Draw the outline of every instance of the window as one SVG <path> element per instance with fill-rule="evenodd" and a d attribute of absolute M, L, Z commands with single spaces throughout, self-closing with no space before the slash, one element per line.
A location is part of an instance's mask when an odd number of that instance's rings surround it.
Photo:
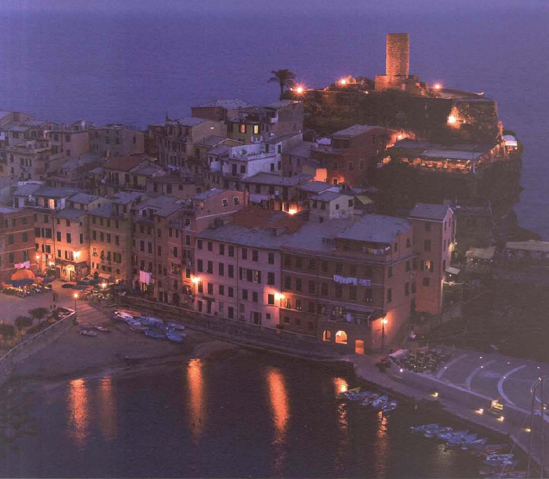
<path fill-rule="evenodd" d="M 203 283 L 204 282 L 200 281 L 198 283 L 198 293 L 203 293 Z"/>
<path fill-rule="evenodd" d="M 341 297 L 342 299 L 342 285 L 338 283 L 336 283 L 335 286 L 335 297 L 340 299 Z"/>
<path fill-rule="evenodd" d="M 387 291 L 387 301 L 388 303 L 392 302 L 392 290 L 390 287 Z"/>
<path fill-rule="evenodd" d="M 219 244 L 219 254 L 221 255 L 225 255 L 225 245 L 223 244 Z"/>
<path fill-rule="evenodd" d="M 396 252 L 398 251 L 398 243 L 394 243 L 393 247 L 393 251 Z"/>
<path fill-rule="evenodd" d="M 295 267 L 298 268 L 302 268 L 302 258 L 298 256 L 297 258 L 296 256 L 295 263 Z"/>
<path fill-rule="evenodd" d="M 252 250 L 252 261 L 257 262 L 259 258 L 258 259 L 259 255 L 259 252 L 256 250 Z"/>
<path fill-rule="evenodd" d="M 423 280 L 423 286 L 428 286 L 426 287 L 430 286 L 430 278 L 426 277 L 424 277 Z"/>
<path fill-rule="evenodd" d="M 244 300 L 248 300 L 248 291 L 247 289 L 243 289 L 242 292 L 242 299 Z"/>
<path fill-rule="evenodd" d="M 410 292 L 409 289 L 409 283 L 407 282 L 406 281 L 404 290 L 405 292 L 405 296 L 408 296 Z"/>
<path fill-rule="evenodd" d="M 335 272 L 336 274 L 340 274 L 342 273 L 343 267 L 341 263 L 336 263 L 335 268 Z"/>
<path fill-rule="evenodd" d="M 393 270 L 392 266 L 390 267 L 388 267 L 388 276 L 389 278 L 393 277 Z"/>
<path fill-rule="evenodd" d="M 364 300 L 366 303 L 370 303 L 374 300 L 373 299 L 372 289 L 368 288 L 364 290 Z"/>
<path fill-rule="evenodd" d="M 219 263 L 218 268 L 218 272 L 219 276 L 224 276 L 224 265 L 225 267 L 224 263 Z"/>
<path fill-rule="evenodd" d="M 269 285 L 274 285 L 275 283 L 275 273 L 273 272 L 268 272 L 268 276 L 267 283 Z"/>
<path fill-rule="evenodd" d="M 235 205 L 239 205 L 239 198 L 237 197 L 233 197 L 233 204 Z"/>
<path fill-rule="evenodd" d="M 431 251 L 431 240 L 426 239 L 425 241 L 424 239 L 424 251 Z"/>
<path fill-rule="evenodd" d="M 431 224 L 427 222 L 425 224 L 425 230 L 426 232 L 430 232 L 431 230 Z"/>
<path fill-rule="evenodd" d="M 59 232 L 56 232 L 56 235 L 57 241 L 61 242 L 62 241 L 61 232 L 57 231 Z M 11 244 L 13 244 L 12 242 Z"/>
<path fill-rule="evenodd" d="M 207 273 L 209 274 L 213 274 L 213 262 L 211 261 L 207 261 Z"/>
<path fill-rule="evenodd" d="M 213 289 L 214 285 L 212 283 L 208 283 L 207 286 L 207 291 L 209 295 L 212 295 L 213 293 Z"/>
<path fill-rule="evenodd" d="M 349 299 L 352 300 L 356 300 L 357 298 L 357 287 L 355 286 L 350 286 L 349 293 Z"/>
<path fill-rule="evenodd" d="M 197 262 L 197 271 L 199 272 L 203 272 L 203 261 L 202 259 L 198 259 Z"/>
<path fill-rule="evenodd" d="M 229 307 L 228 310 L 228 318 L 230 319 L 234 319 L 234 309 L 233 307 Z"/>
<path fill-rule="evenodd" d="M 326 283 L 322 283 L 321 286 L 321 292 L 322 296 L 327 296 L 328 294 L 328 284 Z"/>
<path fill-rule="evenodd" d="M 230 257 L 234 257 L 234 246 L 229 246 L 228 249 L 228 256 Z"/>
<path fill-rule="evenodd" d="M 286 276 L 284 279 L 284 288 L 287 290 L 291 290 L 292 286 L 291 285 L 291 278 L 290 276 Z"/>
<path fill-rule="evenodd" d="M 310 293 L 314 294 L 316 291 L 316 285 L 314 281 L 309 281 L 308 285 L 308 289 L 309 293 Z"/>
<path fill-rule="evenodd" d="M 234 289 L 233 287 L 229 287 L 228 290 L 228 297 L 234 297 Z"/>
<path fill-rule="evenodd" d="M 203 244 L 202 240 L 197 240 L 197 249 L 202 250 L 203 248 Z"/>
<path fill-rule="evenodd" d="M 29 233 L 26 232 L 22 233 L 22 242 L 26 243 L 27 241 L 28 243 L 28 234 Z"/>
<path fill-rule="evenodd" d="M 407 238 L 406 241 L 406 248 L 410 248 L 411 246 L 411 242 L 410 238 Z"/>
<path fill-rule="evenodd" d="M 208 252 L 209 250 L 210 252 L 213 251 L 213 244 L 212 242 L 208 242 L 207 245 Z"/>
<path fill-rule="evenodd" d="M 326 261 L 322 261 L 322 272 L 327 273 L 328 271 L 328 262 Z"/>
<path fill-rule="evenodd" d="M 247 254 L 248 252 L 246 248 L 243 248 L 242 251 L 242 259 L 247 260 L 247 256 L 248 256 Z"/>
<path fill-rule="evenodd" d="M 228 203 L 228 199 L 224 198 L 223 200 L 222 198 L 222 205 L 223 207 L 227 207 L 229 202 Z"/>
<path fill-rule="evenodd" d="M 405 271 L 408 272 L 411 270 L 410 263 L 409 259 L 407 262 L 406 260 L 405 267 Z"/>
<path fill-rule="evenodd" d="M 274 264 L 274 253 L 270 252 L 268 254 L 268 264 Z"/>
<path fill-rule="evenodd" d="M 291 265 L 291 256 L 289 255 L 285 255 L 284 258 L 284 265 L 288 267 L 292 266 Z"/>
<path fill-rule="evenodd" d="M 302 280 L 298 278 L 296 278 L 295 283 L 295 287 L 296 291 L 302 292 Z"/>
<path fill-rule="evenodd" d="M 258 302 L 258 292 L 254 291 L 252 293 L 252 301 L 256 303 Z"/>

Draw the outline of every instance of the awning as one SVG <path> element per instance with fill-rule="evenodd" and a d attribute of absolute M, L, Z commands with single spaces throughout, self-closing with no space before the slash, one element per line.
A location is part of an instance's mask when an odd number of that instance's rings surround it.
<path fill-rule="evenodd" d="M 458 268 L 451 267 L 448 267 L 446 270 L 446 272 L 450 274 L 457 275 L 461 272 L 460 271 Z"/>
<path fill-rule="evenodd" d="M 110 279 L 112 275 L 104 273 L 99 273 L 98 277 L 105 279 Z"/>

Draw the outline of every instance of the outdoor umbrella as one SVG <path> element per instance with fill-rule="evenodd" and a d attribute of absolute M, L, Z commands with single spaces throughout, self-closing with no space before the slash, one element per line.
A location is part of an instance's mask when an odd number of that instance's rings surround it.
<path fill-rule="evenodd" d="M 72 289 L 81 290 L 85 290 L 89 288 L 90 286 L 91 285 L 82 284 L 78 284 L 74 286 L 72 286 Z"/>
<path fill-rule="evenodd" d="M 77 286 L 76 285 L 75 283 L 66 283 L 61 286 L 61 287 L 67 289 L 71 289 L 75 287 L 73 286 Z"/>
<path fill-rule="evenodd" d="M 19 269 L 12 275 L 11 279 L 15 281 L 16 280 L 30 279 L 32 280 L 31 285 L 33 281 L 34 282 L 35 277 L 34 273 L 30 270 L 26 269 Z"/>
<path fill-rule="evenodd" d="M 26 286 L 34 283 L 34 280 L 32 279 L 26 278 L 28 279 L 13 280 L 12 283 L 14 286 L 19 287 Z"/>
<path fill-rule="evenodd" d="M 43 284 L 47 284 L 51 283 L 55 281 L 55 279 L 50 277 L 47 277 L 43 278 Z"/>

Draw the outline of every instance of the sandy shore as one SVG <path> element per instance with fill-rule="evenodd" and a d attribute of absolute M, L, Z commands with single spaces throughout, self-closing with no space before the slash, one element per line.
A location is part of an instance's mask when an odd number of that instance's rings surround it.
<path fill-rule="evenodd" d="M 112 322 L 107 319 L 98 323 L 109 328 L 110 332 L 106 333 L 99 332 L 97 337 L 89 337 L 78 334 L 78 326 L 72 328 L 56 341 L 17 366 L 10 382 L 15 384 L 21 381 L 52 382 L 95 374 L 105 371 L 111 373 L 117 370 L 137 369 L 141 367 L 181 362 L 182 360 L 208 356 L 237 349 L 235 345 L 218 340 L 196 331 L 186 330 L 187 337 L 181 345 L 165 340 L 152 339 L 139 332 L 131 330 L 125 322 Z"/>

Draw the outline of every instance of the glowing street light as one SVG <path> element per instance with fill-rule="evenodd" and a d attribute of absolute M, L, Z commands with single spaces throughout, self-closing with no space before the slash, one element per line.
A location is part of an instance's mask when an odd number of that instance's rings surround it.
<path fill-rule="evenodd" d="M 194 275 L 191 279 L 191 282 L 196 285 L 197 283 L 198 285 L 199 279 L 199 278 L 195 276 Z"/>
<path fill-rule="evenodd" d="M 449 125 L 453 125 L 457 123 L 457 119 L 454 115 L 450 115 L 447 120 L 447 122 Z"/>
<path fill-rule="evenodd" d="M 293 216 L 294 215 L 297 213 L 297 209 L 293 208 L 291 208 L 288 210 L 288 214 Z"/>
<path fill-rule="evenodd" d="M 276 291 L 275 295 L 274 295 L 276 300 L 283 300 L 285 298 L 284 294 L 277 292 Z"/>
<path fill-rule="evenodd" d="M 106 289 L 108 285 L 107 284 L 106 282 L 102 282 L 104 283 L 100 283 L 102 284 L 100 285 L 102 289 Z"/>
<path fill-rule="evenodd" d="M 442 85 L 439 83 L 435 83 L 433 86 L 434 89 L 436 90 L 440 90 L 442 89 Z"/>
<path fill-rule="evenodd" d="M 305 89 L 303 85 L 299 84 L 292 90 L 298 94 L 303 94 L 303 93 Z"/>
<path fill-rule="evenodd" d="M 388 322 L 389 321 L 385 318 L 384 317 L 381 321 L 382 327 L 382 343 L 381 348 L 383 354 L 384 352 L 385 332 L 385 326 Z"/>
<path fill-rule="evenodd" d="M 343 86 L 347 85 L 348 83 L 348 82 L 347 78 L 343 78 L 339 80 L 339 84 Z"/>
<path fill-rule="evenodd" d="M 77 310 L 77 299 L 79 298 L 79 294 L 75 292 L 73 295 L 74 299 L 75 309 L 75 313 Z"/>

